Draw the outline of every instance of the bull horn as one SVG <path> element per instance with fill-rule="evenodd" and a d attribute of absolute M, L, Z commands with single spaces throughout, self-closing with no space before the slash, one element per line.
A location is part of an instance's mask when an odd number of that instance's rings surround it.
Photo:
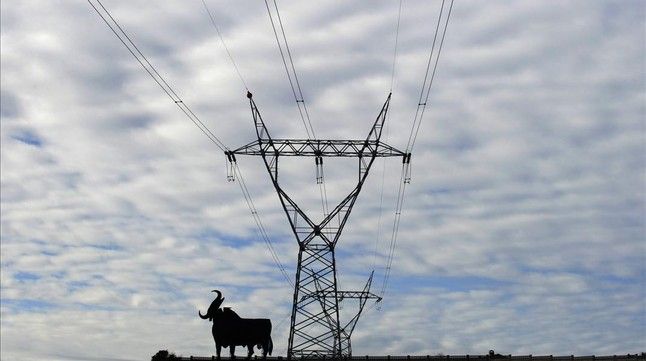
<path fill-rule="evenodd" d="M 212 307 L 214 313 L 220 306 L 223 303 L 224 299 L 222 296 L 222 293 L 218 290 L 213 290 L 211 291 L 217 293 L 217 297 L 216 298 L 212 303 L 212 304 L 209 309 L 210 311 Z"/>
<path fill-rule="evenodd" d="M 216 292 L 218 295 L 216 299 L 218 300 L 222 298 L 222 294 L 219 290 L 215 290 L 215 289 L 210 292 Z"/>
<path fill-rule="evenodd" d="M 202 316 L 201 311 L 198 310 L 198 314 L 200 318 L 205 319 L 209 318 L 208 316 L 208 312 L 207 315 L 203 315 Z"/>
<path fill-rule="evenodd" d="M 222 297 L 222 293 L 220 291 L 216 290 L 212 290 L 212 292 L 216 292 L 217 293 L 217 297 L 216 298 L 211 304 L 208 309 L 206 314 L 204 315 L 201 314 L 201 311 L 198 310 L 198 314 L 200 318 L 205 319 L 209 319 L 210 321 L 213 317 L 215 313 L 220 306 L 224 300 Z"/>

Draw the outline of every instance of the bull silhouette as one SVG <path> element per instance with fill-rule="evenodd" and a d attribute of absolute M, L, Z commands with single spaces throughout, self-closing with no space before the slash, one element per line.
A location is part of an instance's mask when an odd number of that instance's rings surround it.
<path fill-rule="evenodd" d="M 247 357 L 252 358 L 254 345 L 262 349 L 262 354 L 265 358 L 267 354 L 272 355 L 273 343 L 270 335 L 272 326 L 270 319 L 251 319 L 241 318 L 234 311 L 227 307 L 221 309 L 220 307 L 224 300 L 221 292 L 217 290 L 212 290 L 218 294 L 216 298 L 210 305 L 205 316 L 198 310 L 199 316 L 203 319 L 208 319 L 213 322 L 212 333 L 216 348 L 216 354 L 219 360 L 222 347 L 229 347 L 231 358 L 235 358 L 235 347 L 239 345 L 248 347 L 248 353 Z"/>

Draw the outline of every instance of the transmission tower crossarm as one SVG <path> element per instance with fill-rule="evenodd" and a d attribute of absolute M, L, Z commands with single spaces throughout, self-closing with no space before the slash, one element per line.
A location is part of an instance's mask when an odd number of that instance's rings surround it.
<path fill-rule="evenodd" d="M 405 157 L 406 153 L 392 146 L 380 141 L 355 139 L 349 140 L 321 139 L 271 139 L 271 143 L 267 142 L 267 138 L 260 140 L 256 140 L 231 151 L 233 154 L 244 155 L 262 155 L 263 152 L 278 151 L 279 156 L 329 157 L 362 157 L 374 155 L 376 157 Z"/>
<path fill-rule="evenodd" d="M 364 287 L 363 291 L 344 291 L 352 294 L 353 298 L 359 298 L 359 309 L 355 316 L 340 329 L 340 333 L 342 337 L 341 342 L 342 350 L 342 354 L 352 355 L 351 340 L 351 336 L 368 299 L 376 299 L 378 303 L 381 301 L 381 297 L 375 295 L 369 292 L 371 286 L 374 274 L 373 270 L 370 276 Z"/>
<path fill-rule="evenodd" d="M 258 139 L 229 152 L 232 154 L 262 156 L 269 154 L 277 156 L 334 157 L 408 157 L 407 153 L 380 141 L 381 133 L 392 94 L 389 94 L 366 139 L 296 139 L 272 138 L 269 133 L 250 92 L 246 94 L 249 99 Z"/>
<path fill-rule="evenodd" d="M 369 291 L 371 286 L 374 274 L 372 270 L 371 274 L 362 291 L 345 291 L 350 293 L 354 293 L 352 298 L 358 298 L 360 301 L 360 305 L 359 310 L 353 319 L 352 318 L 344 328 L 344 329 L 348 334 L 348 339 L 352 332 L 366 303 L 368 299 L 376 299 L 376 302 L 380 302 L 382 298 L 373 294 Z"/>
<path fill-rule="evenodd" d="M 383 299 L 381 297 L 371 292 L 367 291 L 337 291 L 337 295 L 340 301 L 344 299 L 363 299 L 367 300 L 374 299 L 377 303 Z M 303 300 L 312 297 L 332 297 L 333 293 L 330 291 L 317 291 L 317 292 L 305 295 L 300 299 Z"/>

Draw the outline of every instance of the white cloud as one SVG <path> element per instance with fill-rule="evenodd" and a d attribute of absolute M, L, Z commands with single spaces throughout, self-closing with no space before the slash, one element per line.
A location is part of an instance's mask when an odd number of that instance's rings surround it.
<path fill-rule="evenodd" d="M 644 4 L 640 2 L 459 2 L 455 4 L 427 112 L 413 155 L 413 181 L 408 188 L 390 287 L 379 312 L 373 307 L 359 322 L 352 343 L 356 354 L 452 354 L 498 352 L 520 354 L 610 354 L 642 351 L 646 344 L 644 274 L 646 260 L 644 186 Z M 222 289 L 229 304 L 243 316 L 272 318 L 276 354 L 285 354 L 292 292 L 274 265 L 256 230 L 236 183 L 226 183 L 224 156 L 182 115 L 85 3 L 2 2 L 2 149 L 1 156 L 2 356 L 8 359 L 143 359 L 165 348 L 182 355 L 212 355 L 211 327 L 195 315 L 209 306 L 212 288 Z M 281 13 L 317 135 L 323 138 L 363 138 L 388 93 L 397 1 L 329 3 L 281 2 Z M 164 76 L 205 123 L 230 147 L 243 145 L 255 136 L 243 88 L 199 2 L 114 1 L 105 4 Z M 274 137 L 304 137 L 263 5 L 208 2 Z M 388 160 L 385 172 L 380 242 L 376 245 L 382 178 L 382 161 L 376 163 L 339 244 L 338 262 L 342 287 L 362 287 L 372 268 L 376 268 L 373 291 L 381 287 L 390 234 L 400 160 Z M 404 1 L 388 142 L 402 148 L 408 137 L 440 2 Z M 295 267 L 297 247 L 259 159 L 239 157 L 239 163 L 276 249 L 291 275 Z M 281 180 L 311 212 L 321 212 L 312 163 L 281 162 Z M 356 176 L 355 162 L 326 162 L 327 184 L 330 200 L 344 197 Z"/>

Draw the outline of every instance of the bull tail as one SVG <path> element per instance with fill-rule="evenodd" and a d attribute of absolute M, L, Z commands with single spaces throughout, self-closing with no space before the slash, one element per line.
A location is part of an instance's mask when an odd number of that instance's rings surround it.
<path fill-rule="evenodd" d="M 273 342 L 271 338 L 271 336 L 269 336 L 268 354 L 271 355 L 273 350 Z"/>

